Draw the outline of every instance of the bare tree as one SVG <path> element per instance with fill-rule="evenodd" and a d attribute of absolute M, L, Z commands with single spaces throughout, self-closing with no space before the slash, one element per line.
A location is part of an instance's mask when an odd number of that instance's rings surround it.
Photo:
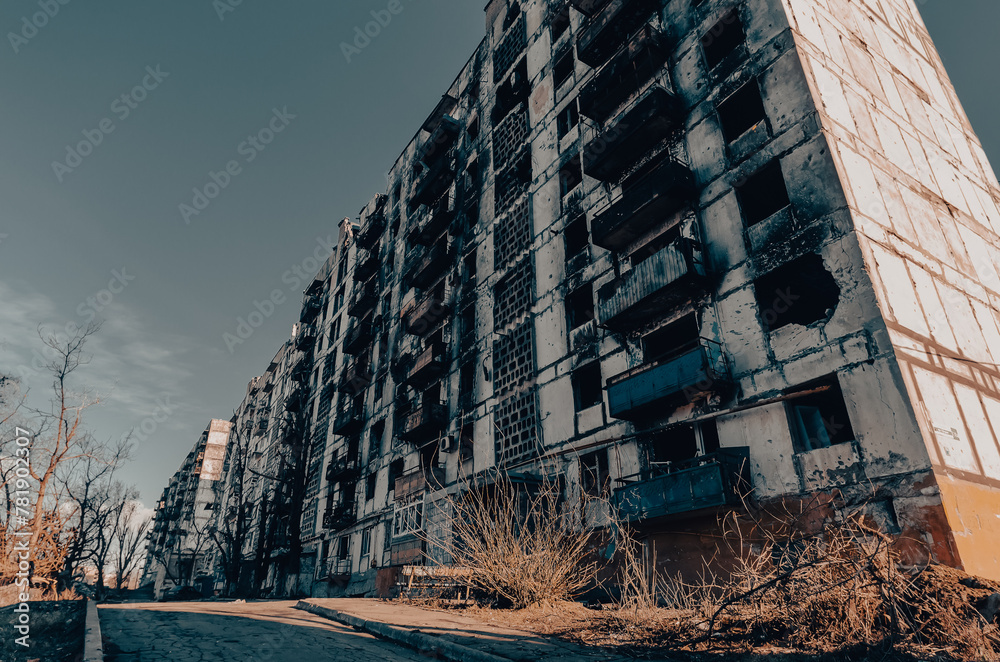
<path fill-rule="evenodd" d="M 226 472 L 215 485 L 215 518 L 209 527 L 207 533 L 216 550 L 224 579 L 223 595 L 232 596 L 238 589 L 243 561 L 243 552 L 249 533 L 248 520 L 252 507 L 250 488 L 250 462 L 251 442 L 249 430 L 233 424 L 226 452 Z"/>
<path fill-rule="evenodd" d="M 114 541 L 113 564 L 116 580 L 116 587 L 121 588 L 126 579 L 136 572 L 143 557 L 141 552 L 144 548 L 147 534 L 151 529 L 152 523 L 152 517 L 143 511 L 142 503 L 134 499 L 127 502 L 113 523 L 113 537 Z"/>

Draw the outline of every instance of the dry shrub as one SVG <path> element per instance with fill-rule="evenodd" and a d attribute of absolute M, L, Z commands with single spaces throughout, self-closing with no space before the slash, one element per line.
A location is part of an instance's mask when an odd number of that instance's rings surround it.
<path fill-rule="evenodd" d="M 582 525 L 580 514 L 572 508 L 564 508 L 558 481 L 544 476 L 536 483 L 515 485 L 505 470 L 490 470 L 476 485 L 467 479 L 460 494 L 446 496 L 441 506 L 447 510 L 450 530 L 437 535 L 426 533 L 422 536 L 431 549 L 440 552 L 454 564 L 471 570 L 469 581 L 475 586 L 512 604 L 515 608 L 572 599 L 593 582 L 598 566 L 588 556 L 594 533 Z M 439 560 L 429 554 L 431 561 Z"/>

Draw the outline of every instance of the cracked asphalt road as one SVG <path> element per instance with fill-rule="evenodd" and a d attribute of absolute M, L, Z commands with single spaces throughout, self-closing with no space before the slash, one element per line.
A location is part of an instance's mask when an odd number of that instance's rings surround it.
<path fill-rule="evenodd" d="M 105 662 L 213 662 L 217 661 L 264 662 L 316 662 L 327 659 L 344 662 L 396 661 L 426 660 L 415 652 L 378 639 L 345 626 L 293 608 L 295 601 L 239 603 L 206 602 L 100 605 L 99 614 L 105 646 Z"/>

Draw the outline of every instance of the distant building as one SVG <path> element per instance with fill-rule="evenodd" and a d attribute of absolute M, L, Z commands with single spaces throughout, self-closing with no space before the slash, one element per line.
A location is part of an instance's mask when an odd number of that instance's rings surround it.
<path fill-rule="evenodd" d="M 213 575 L 211 560 L 212 544 L 209 529 L 215 518 L 215 487 L 222 474 L 225 454 L 230 432 L 231 422 L 223 420 L 212 420 L 170 481 L 155 510 L 143 575 L 142 584 L 154 583 L 154 595 L 159 598 L 165 590 L 177 585 L 196 586 L 201 589 L 210 588 L 210 582 L 205 581 Z"/>

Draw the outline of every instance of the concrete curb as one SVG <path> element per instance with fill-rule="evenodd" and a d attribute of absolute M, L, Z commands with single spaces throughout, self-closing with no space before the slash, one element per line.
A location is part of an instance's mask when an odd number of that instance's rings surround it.
<path fill-rule="evenodd" d="M 374 635 L 406 646 L 422 653 L 431 653 L 442 659 L 458 662 L 511 662 L 509 658 L 498 656 L 448 641 L 436 636 L 425 634 L 417 630 L 392 626 L 383 622 L 367 620 L 329 608 L 303 601 L 299 601 L 294 607 L 322 617 L 337 621 Z"/>
<path fill-rule="evenodd" d="M 83 662 L 104 662 L 103 643 L 97 605 L 95 601 L 88 599 L 86 609 L 83 658 Z"/>

